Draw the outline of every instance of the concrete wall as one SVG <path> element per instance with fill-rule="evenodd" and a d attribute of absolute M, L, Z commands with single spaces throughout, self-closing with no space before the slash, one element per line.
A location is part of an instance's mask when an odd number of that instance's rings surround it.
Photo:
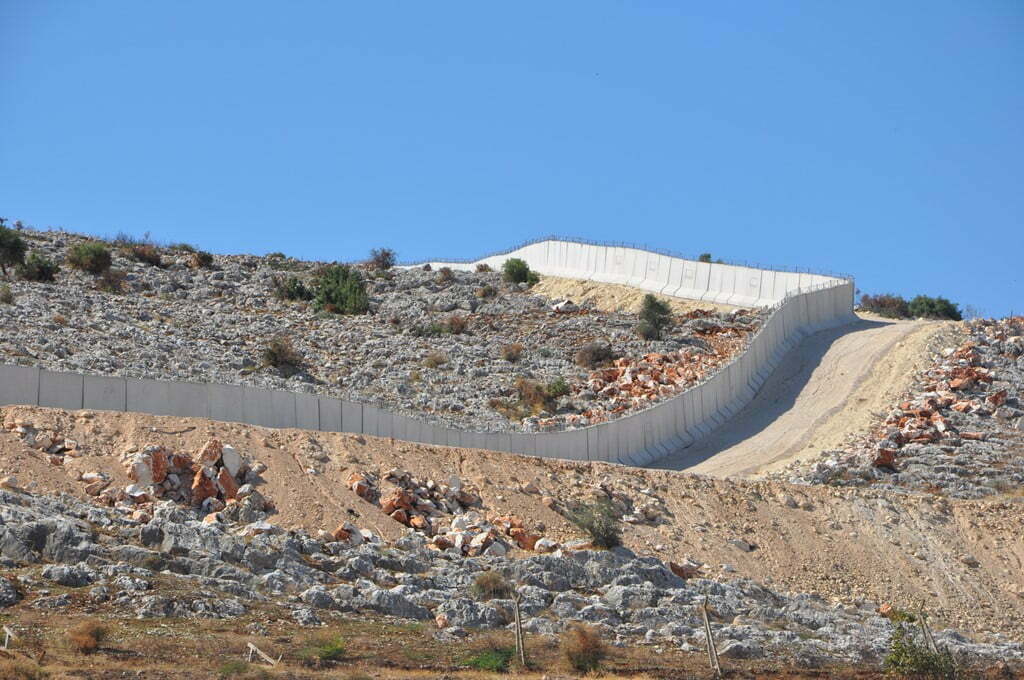
<path fill-rule="evenodd" d="M 770 306 L 771 314 L 741 355 L 696 386 L 649 409 L 613 421 L 575 430 L 532 434 L 471 432 L 429 423 L 375 406 L 322 396 L 233 385 L 211 385 L 54 372 L 33 367 L 0 365 L 0 404 L 30 404 L 62 408 L 142 412 L 161 415 L 191 416 L 274 427 L 357 433 L 425 443 L 487 449 L 547 457 L 644 465 L 680 450 L 724 424 L 749 402 L 786 353 L 808 334 L 853 321 L 853 280 L 738 266 L 697 262 L 627 247 L 594 245 L 549 239 L 479 260 L 498 270 L 509 257 L 520 257 L 539 273 L 629 285 L 659 293 L 742 306 Z M 430 264 L 471 270 L 477 263 L 435 263 Z"/>

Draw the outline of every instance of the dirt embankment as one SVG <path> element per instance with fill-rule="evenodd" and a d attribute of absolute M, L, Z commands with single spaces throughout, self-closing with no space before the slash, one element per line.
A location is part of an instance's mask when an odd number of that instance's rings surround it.
<path fill-rule="evenodd" d="M 630 286 L 548 276 L 543 276 L 538 284 L 532 287 L 529 292 L 555 300 L 569 299 L 577 304 L 591 304 L 600 311 L 613 312 L 639 313 L 644 298 L 649 292 Z M 663 295 L 656 296 L 667 303 L 674 314 L 683 314 L 698 309 L 710 309 L 718 311 L 730 311 L 738 307 Z"/>
<path fill-rule="evenodd" d="M 261 491 L 275 503 L 279 512 L 271 520 L 280 525 L 329 530 L 345 519 L 392 539 L 405 528 L 346 488 L 344 481 L 352 471 L 383 471 L 399 466 L 420 477 L 444 480 L 453 474 L 479 489 L 485 511 L 518 515 L 556 541 L 580 536 L 550 505 L 570 499 L 588 497 L 600 486 L 631 506 L 653 505 L 656 510 L 638 524 L 623 524 L 625 545 L 638 552 L 680 562 L 688 556 L 703 563 L 706 576 L 747 576 L 790 591 L 813 592 L 845 602 L 864 597 L 909 608 L 922 602 L 943 624 L 970 631 L 1001 630 L 1019 639 L 1024 633 L 1024 498 L 964 501 L 862 490 L 796 486 L 766 481 L 719 480 L 679 472 L 527 458 L 486 451 L 419 445 L 355 435 L 272 429 L 204 420 L 103 412 L 70 412 L 34 407 L 2 408 L 4 420 L 22 420 L 77 440 L 81 455 L 66 457 L 63 465 L 53 465 L 48 456 L 8 431 L 0 432 L 0 476 L 16 474 L 21 485 L 38 492 L 67 492 L 85 498 L 80 472 L 103 471 L 119 484 L 129 484 L 118 454 L 148 444 L 162 444 L 173 450 L 197 451 L 207 439 L 217 437 L 268 466 Z"/>

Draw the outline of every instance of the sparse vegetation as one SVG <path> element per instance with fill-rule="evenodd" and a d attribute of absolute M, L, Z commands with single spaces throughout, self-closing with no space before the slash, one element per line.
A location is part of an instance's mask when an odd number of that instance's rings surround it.
<path fill-rule="evenodd" d="M 344 657 L 346 648 L 344 640 L 338 636 L 327 634 L 318 634 L 308 637 L 298 652 L 299 658 L 309 663 L 316 665 L 338 661 Z"/>
<path fill-rule="evenodd" d="M 712 253 L 705 252 L 705 253 L 700 254 L 697 261 L 705 263 L 712 263 Z"/>
<path fill-rule="evenodd" d="M 874 313 L 887 318 L 909 318 L 909 308 L 906 300 L 900 296 L 889 294 L 885 294 L 873 295 L 865 294 L 861 296 L 859 307 L 863 310 Z"/>
<path fill-rule="evenodd" d="M 651 294 L 647 294 L 644 298 L 639 316 L 641 320 L 637 328 L 638 333 L 644 340 L 660 339 L 663 331 L 671 324 L 671 311 L 668 305 Z"/>
<path fill-rule="evenodd" d="M 123 270 L 110 268 L 106 270 L 96 278 L 95 288 L 100 291 L 118 295 L 126 290 L 126 274 Z"/>
<path fill-rule="evenodd" d="M 387 248 L 376 248 L 371 251 L 369 263 L 374 269 L 381 270 L 387 270 L 393 267 L 396 262 L 396 254 L 394 250 Z"/>
<path fill-rule="evenodd" d="M 591 369 L 595 368 L 613 359 L 614 355 L 610 345 L 605 343 L 591 342 L 582 347 L 576 354 L 574 358 L 576 363 L 583 367 Z"/>
<path fill-rule="evenodd" d="M 67 258 L 68 264 L 77 269 L 96 275 L 103 273 L 111 267 L 112 259 L 109 249 L 102 243 L 94 241 L 77 244 L 72 247 Z"/>
<path fill-rule="evenodd" d="M 911 318 L 921 318 L 955 320 L 962 320 L 962 313 L 958 305 L 945 298 L 920 295 L 916 296 L 908 303 L 903 297 L 893 294 L 881 294 L 875 295 L 863 294 L 860 299 L 860 309 L 888 318 L 900 319 Z"/>
<path fill-rule="evenodd" d="M 286 375 L 292 375 L 300 369 L 303 363 L 303 357 L 294 347 L 290 337 L 282 334 L 271 339 L 264 348 L 262 354 L 263 367 L 273 367 L 279 369 Z"/>
<path fill-rule="evenodd" d="M 20 265 L 24 260 L 25 254 L 27 250 L 27 245 L 23 238 L 15 231 L 4 226 L 0 226 L 0 271 L 7 276 L 7 267 Z"/>
<path fill-rule="evenodd" d="M 450 334 L 457 335 L 465 333 L 468 327 L 468 320 L 466 317 L 458 315 L 452 315 L 445 322 L 447 329 Z"/>
<path fill-rule="evenodd" d="M 587 673 L 598 670 L 607 653 L 607 649 L 598 631 L 594 628 L 580 624 L 574 624 L 568 628 L 562 636 L 561 643 L 563 653 L 570 666 L 575 670 L 583 673 Z"/>
<path fill-rule="evenodd" d="M 480 263 L 476 265 L 475 271 L 479 273 L 485 273 L 493 271 L 489 265 L 485 263 Z"/>
<path fill-rule="evenodd" d="M 285 277 L 276 275 L 271 278 L 271 284 L 274 297 L 279 300 L 290 301 L 308 301 L 313 299 L 315 293 L 298 277 L 293 275 Z"/>
<path fill-rule="evenodd" d="M 501 358 L 507 361 L 514 363 L 520 359 L 525 349 L 523 345 L 518 343 L 513 343 L 503 346 L 501 349 Z"/>
<path fill-rule="evenodd" d="M 435 278 L 436 282 L 443 284 L 452 282 L 455 278 L 453 270 L 449 267 L 446 266 L 439 269 Z"/>
<path fill-rule="evenodd" d="M 932 651 L 925 642 L 922 634 L 916 633 L 910 625 L 905 623 L 896 623 L 890 639 L 889 650 L 884 660 L 884 667 L 888 673 L 905 678 L 923 678 L 931 680 L 954 680 L 959 677 L 955 662 L 951 654 L 946 650 Z"/>
<path fill-rule="evenodd" d="M 466 665 L 477 670 L 501 673 L 508 671 L 512 659 L 515 652 L 514 647 L 506 645 L 492 645 L 468 657 L 465 661 Z"/>
<path fill-rule="evenodd" d="M 191 253 L 188 262 L 188 266 L 194 269 L 209 268 L 213 265 L 214 261 L 213 255 L 207 251 L 197 250 Z"/>
<path fill-rule="evenodd" d="M 12 659 L 0 659 L 0 680 L 43 680 L 49 677 L 49 673 L 36 663 L 31 661 L 11 658 Z"/>
<path fill-rule="evenodd" d="M 83 654 L 91 654 L 97 650 L 108 634 L 108 628 L 99 621 L 92 619 L 87 619 L 67 631 L 67 639 L 72 648 L 76 651 Z"/>
<path fill-rule="evenodd" d="M 442 352 L 437 351 L 429 354 L 423 360 L 423 366 L 428 368 L 435 369 L 447 363 L 449 358 Z"/>
<path fill-rule="evenodd" d="M 365 284 L 358 271 L 348 266 L 335 264 L 324 267 L 318 273 L 314 283 L 314 299 L 315 305 L 319 310 L 331 313 L 344 314 L 361 314 L 369 311 L 369 298 L 365 288 Z"/>
<path fill-rule="evenodd" d="M 551 399 L 555 399 L 570 394 L 570 387 L 563 377 L 559 377 L 546 385 L 546 392 Z"/>
<path fill-rule="evenodd" d="M 59 269 L 59 266 L 46 257 L 36 252 L 31 252 L 18 267 L 16 271 L 19 277 L 27 281 L 42 282 L 53 282 Z"/>
<path fill-rule="evenodd" d="M 477 574 L 471 587 L 471 591 L 475 598 L 482 601 L 486 601 L 492 599 L 503 599 L 512 597 L 513 591 L 511 584 L 507 581 L 501 573 L 493 570 L 486 570 Z"/>
<path fill-rule="evenodd" d="M 607 499 L 600 499 L 590 503 L 581 503 L 570 511 L 568 519 L 586 532 L 595 546 L 605 548 L 611 548 L 621 545 L 621 530 L 614 511 L 611 501 Z"/>
<path fill-rule="evenodd" d="M 528 264 L 523 260 L 519 258 L 511 258 L 505 261 L 502 268 L 504 278 L 507 282 L 514 283 L 526 283 L 531 286 L 539 282 L 539 276 L 531 270 Z"/>
<path fill-rule="evenodd" d="M 9 285 L 8 284 L 0 285 L 0 304 L 5 304 L 12 305 L 15 301 L 15 297 Z"/>
<path fill-rule="evenodd" d="M 483 299 L 492 298 L 496 296 L 497 292 L 494 286 L 487 284 L 483 286 L 476 289 L 475 292 L 476 297 Z"/>

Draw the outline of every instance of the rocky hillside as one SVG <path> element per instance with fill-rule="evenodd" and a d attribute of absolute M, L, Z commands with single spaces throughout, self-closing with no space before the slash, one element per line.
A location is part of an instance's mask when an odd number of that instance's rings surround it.
<path fill-rule="evenodd" d="M 11 304 L 0 303 L 0 360 L 62 370 L 185 381 L 252 385 L 266 388 L 317 393 L 380 404 L 407 414 L 477 430 L 547 429 L 584 426 L 635 411 L 684 389 L 742 350 L 762 320 L 758 312 L 695 310 L 677 318 L 658 340 L 644 340 L 637 335 L 638 316 L 633 313 L 606 313 L 589 306 L 532 295 L 527 285 L 505 283 L 500 273 L 361 268 L 369 299 L 369 313 L 346 315 L 317 311 L 311 301 L 278 299 L 277 292 L 291 282 L 308 287 L 321 263 L 299 261 L 281 256 L 214 256 L 207 260 L 185 247 L 159 247 L 146 243 L 108 243 L 115 275 L 93 275 L 70 265 L 71 249 L 90 240 L 67 232 L 20 231 L 29 248 L 61 266 L 53 282 L 26 281 L 10 275 Z"/>

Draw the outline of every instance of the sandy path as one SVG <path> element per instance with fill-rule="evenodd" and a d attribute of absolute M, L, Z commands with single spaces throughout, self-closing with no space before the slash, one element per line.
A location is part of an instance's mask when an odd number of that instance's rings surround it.
<path fill-rule="evenodd" d="M 852 326 L 820 332 L 808 338 L 795 350 L 789 353 L 752 402 L 735 418 L 707 438 L 669 458 L 657 462 L 655 466 L 723 477 L 734 476 L 753 477 L 775 470 L 793 461 L 815 456 L 821 451 L 840 447 L 849 436 L 863 431 L 872 422 L 872 413 L 887 410 L 906 388 L 916 369 L 927 360 L 925 349 L 928 339 L 944 325 L 936 322 L 898 322 L 864 318 Z"/>

